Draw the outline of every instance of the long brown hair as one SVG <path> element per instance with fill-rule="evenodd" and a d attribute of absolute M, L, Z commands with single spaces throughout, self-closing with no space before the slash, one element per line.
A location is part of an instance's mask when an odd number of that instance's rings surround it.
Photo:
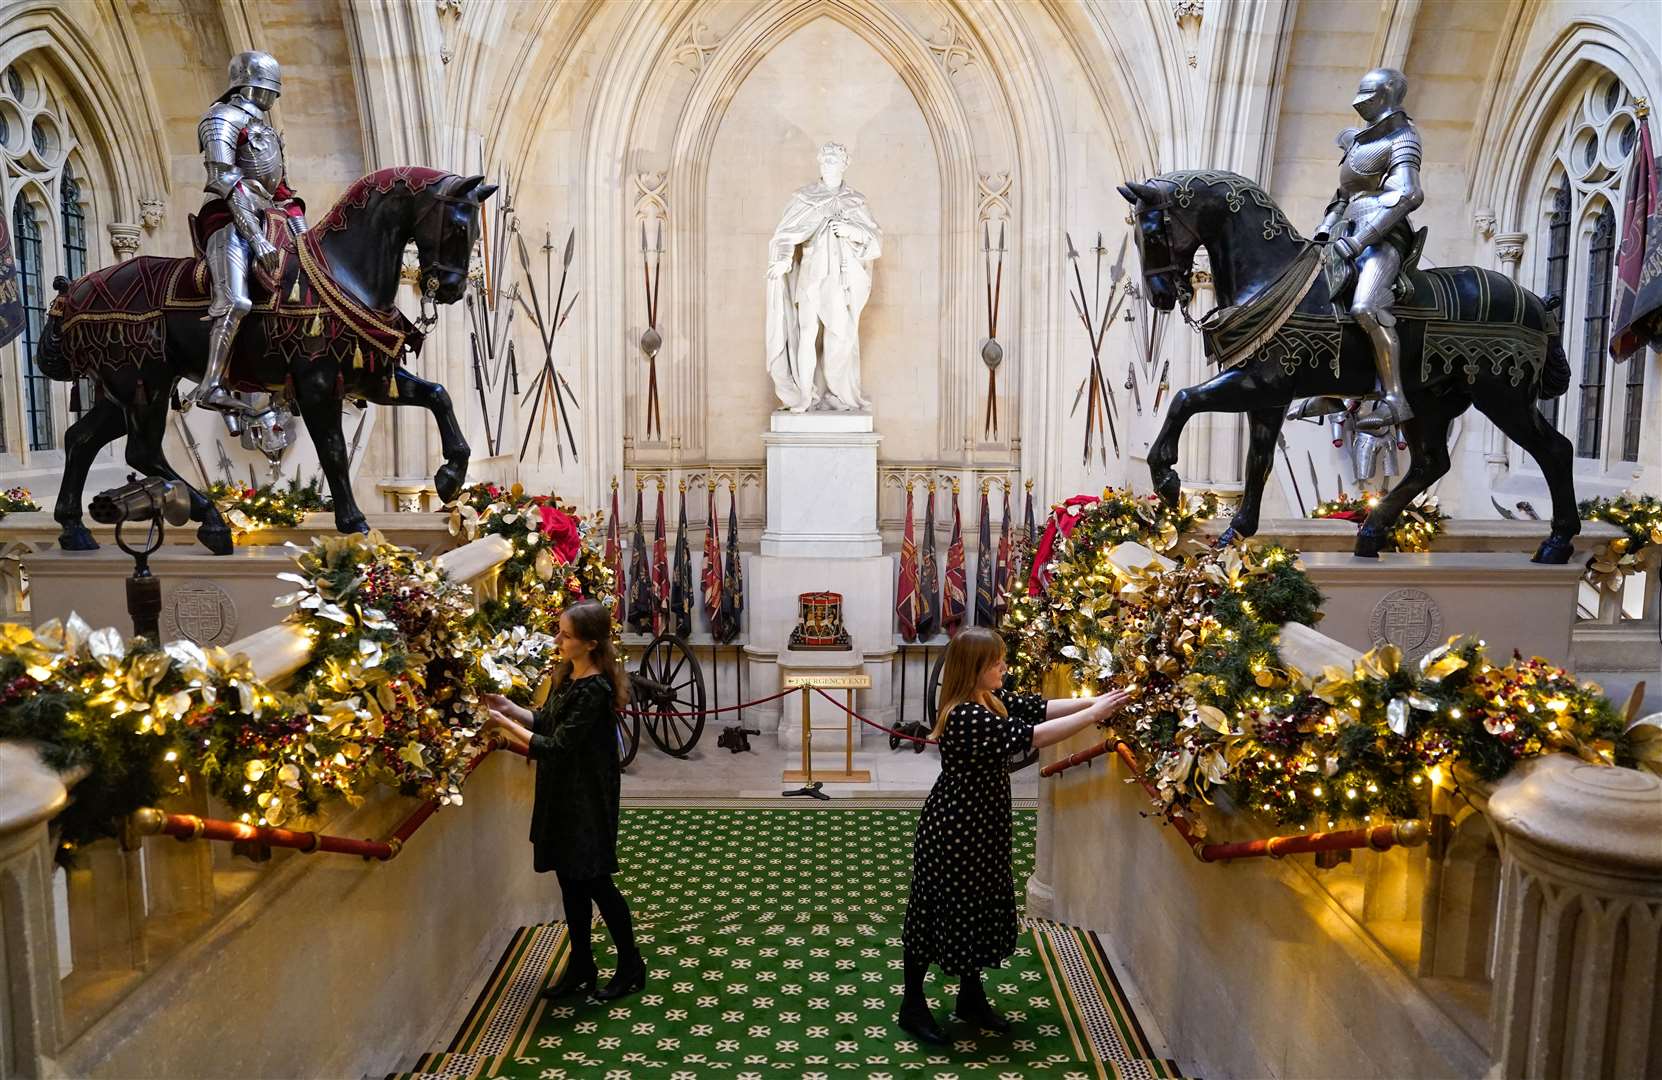
<path fill-rule="evenodd" d="M 621 712 L 627 707 L 629 696 L 629 683 L 623 672 L 614 648 L 610 607 L 596 600 L 586 599 L 569 606 L 563 614 L 569 617 L 576 636 L 593 646 L 592 658 L 599 671 L 610 681 L 613 691 L 615 708 Z M 553 674 L 552 687 L 558 688 L 571 676 L 572 664 L 569 660 L 563 660 Z"/>
<path fill-rule="evenodd" d="M 983 674 L 1006 655 L 1006 645 L 1001 636 L 992 629 L 978 626 L 961 629 L 946 647 L 939 690 L 939 707 L 936 721 L 931 737 L 938 740 L 945 731 L 949 714 L 957 705 L 971 701 L 981 704 L 1001 715 L 1007 715 L 1002 702 L 990 693 L 979 690 L 978 685 Z"/>

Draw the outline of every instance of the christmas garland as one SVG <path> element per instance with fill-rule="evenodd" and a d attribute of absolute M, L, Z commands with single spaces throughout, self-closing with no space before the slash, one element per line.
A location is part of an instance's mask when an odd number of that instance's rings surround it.
<path fill-rule="evenodd" d="M 1054 554 L 1048 590 L 1014 599 L 1006 629 L 1012 670 L 1020 683 L 1035 687 L 1052 667 L 1065 664 L 1089 692 L 1110 687 L 1129 690 L 1134 700 L 1115 720 L 1115 730 L 1143 753 L 1145 778 L 1157 788 L 1164 809 L 1204 827 L 1188 810 L 1222 788 L 1236 805 L 1250 807 L 1285 825 L 1331 827 L 1341 822 L 1423 815 L 1428 784 L 1441 783 L 1458 762 L 1483 781 L 1499 780 L 1522 758 L 1563 749 L 1602 764 L 1662 766 L 1662 732 L 1648 729 L 1624 735 L 1621 716 L 1596 688 L 1537 658 L 1497 666 L 1476 639 L 1458 637 L 1409 666 L 1392 645 L 1370 651 L 1351 668 L 1304 674 L 1284 664 L 1276 647 L 1281 624 L 1316 623 L 1321 598 L 1293 553 L 1279 547 L 1235 546 L 1184 555 L 1167 534 L 1150 530 L 1140 542 L 1181 555 L 1181 562 L 1144 566 L 1095 538 L 1123 539 L 1123 524 L 1096 520 L 1088 507 L 1080 524 Z"/>
<path fill-rule="evenodd" d="M 280 575 L 298 587 L 277 602 L 295 609 L 289 617 L 312 638 L 311 658 L 280 690 L 255 679 L 245 658 L 180 640 L 159 647 L 143 638 L 128 642 L 114 629 L 94 630 L 76 616 L 37 629 L 0 623 L 0 738 L 37 741 L 49 766 L 89 771 L 58 820 L 61 859 L 68 860 L 78 845 L 116 834 L 126 815 L 200 782 L 248 824 L 294 824 L 338 797 L 355 805 L 381 784 L 409 795 L 457 804 L 483 715 L 477 692 L 492 689 L 527 701 L 555 653 L 545 631 L 565 603 L 580 596 L 605 596 L 610 583 L 594 530 L 549 497 L 529 499 L 516 489 L 496 494 L 470 517 L 478 533 L 509 535 L 515 554 L 502 570 L 503 596 L 476 607 L 472 587 L 448 580 L 436 565 L 374 533 L 321 537 L 297 557 L 297 572 Z M 551 548 L 554 572 L 541 576 L 538 555 Z M 532 529 L 518 526 L 532 507 Z"/>
<path fill-rule="evenodd" d="M 203 493 L 225 515 L 237 541 L 256 531 L 271 528 L 292 528 L 301 524 L 307 513 L 333 510 L 332 502 L 322 494 L 319 477 L 302 484 L 297 476 L 281 487 L 272 484 L 256 487 L 221 483 L 210 485 Z"/>
<path fill-rule="evenodd" d="M 10 513 L 39 511 L 41 507 L 33 501 L 31 494 L 28 488 L 21 486 L 15 486 L 0 493 L 0 519 Z"/>
<path fill-rule="evenodd" d="M 1582 501 L 1577 508 L 1581 519 L 1587 521 L 1603 521 L 1621 528 L 1625 535 L 1612 540 L 1589 561 L 1586 578 L 1600 588 L 1616 589 L 1627 575 L 1655 564 L 1658 546 L 1662 546 L 1662 500 L 1650 495 L 1636 497 L 1626 493 L 1614 499 L 1598 498 Z"/>
<path fill-rule="evenodd" d="M 1405 552 L 1427 552 L 1449 518 L 1441 509 L 1435 497 L 1423 494 L 1403 509 L 1387 537 L 1390 550 Z M 1319 503 L 1311 513 L 1312 518 L 1332 518 L 1350 521 L 1360 526 L 1382 497 L 1382 493 L 1365 493 L 1355 496 L 1341 492 L 1337 498 Z"/>

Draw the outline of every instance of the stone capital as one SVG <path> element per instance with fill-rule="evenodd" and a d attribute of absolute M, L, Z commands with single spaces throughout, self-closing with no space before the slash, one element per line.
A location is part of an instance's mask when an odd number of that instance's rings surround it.
<path fill-rule="evenodd" d="M 1515 267 L 1521 260 L 1526 242 L 1528 237 L 1526 233 L 1517 232 L 1511 233 L 1498 233 L 1493 235 L 1496 252 L 1501 261 Z"/>
<path fill-rule="evenodd" d="M 132 223 L 112 222 L 106 226 L 112 251 L 118 260 L 124 260 L 132 257 L 137 253 L 142 243 L 143 229 L 141 225 Z"/>

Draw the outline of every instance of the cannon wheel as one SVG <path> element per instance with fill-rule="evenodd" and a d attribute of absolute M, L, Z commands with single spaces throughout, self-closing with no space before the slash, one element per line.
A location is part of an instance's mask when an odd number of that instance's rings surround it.
<path fill-rule="evenodd" d="M 647 733 L 658 747 L 672 756 L 685 757 L 696 745 L 705 724 L 706 687 L 701 666 L 691 647 L 682 637 L 662 633 L 648 645 L 631 680 L 635 693 L 636 709 L 643 712 L 698 713 L 690 717 L 645 717 Z"/>
<path fill-rule="evenodd" d="M 641 734 L 641 719 L 634 711 L 635 707 L 632 701 L 629 709 L 619 714 L 617 722 L 620 760 L 620 768 L 626 768 L 632 763 L 638 752 Z"/>
<path fill-rule="evenodd" d="M 930 667 L 926 688 L 927 716 L 932 718 L 937 714 L 941 676 L 944 665 L 945 649 L 938 653 Z M 1008 771 L 1013 774 L 1037 762 L 1039 755 L 1038 750 L 1031 748 L 1020 754 L 1012 754 L 1008 763 Z M 913 743 L 914 752 L 921 752 L 925 746 L 920 743 Z M 926 728 L 918 734 L 927 735 L 929 730 Z"/>

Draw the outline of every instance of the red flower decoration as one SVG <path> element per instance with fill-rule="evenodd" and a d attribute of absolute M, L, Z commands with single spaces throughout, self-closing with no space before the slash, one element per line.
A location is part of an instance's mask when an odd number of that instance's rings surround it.
<path fill-rule="evenodd" d="M 551 550 L 556 558 L 565 563 L 573 562 L 580 549 L 581 542 L 576 520 L 570 515 L 553 506 L 539 506 L 540 529 L 547 538 Z"/>

